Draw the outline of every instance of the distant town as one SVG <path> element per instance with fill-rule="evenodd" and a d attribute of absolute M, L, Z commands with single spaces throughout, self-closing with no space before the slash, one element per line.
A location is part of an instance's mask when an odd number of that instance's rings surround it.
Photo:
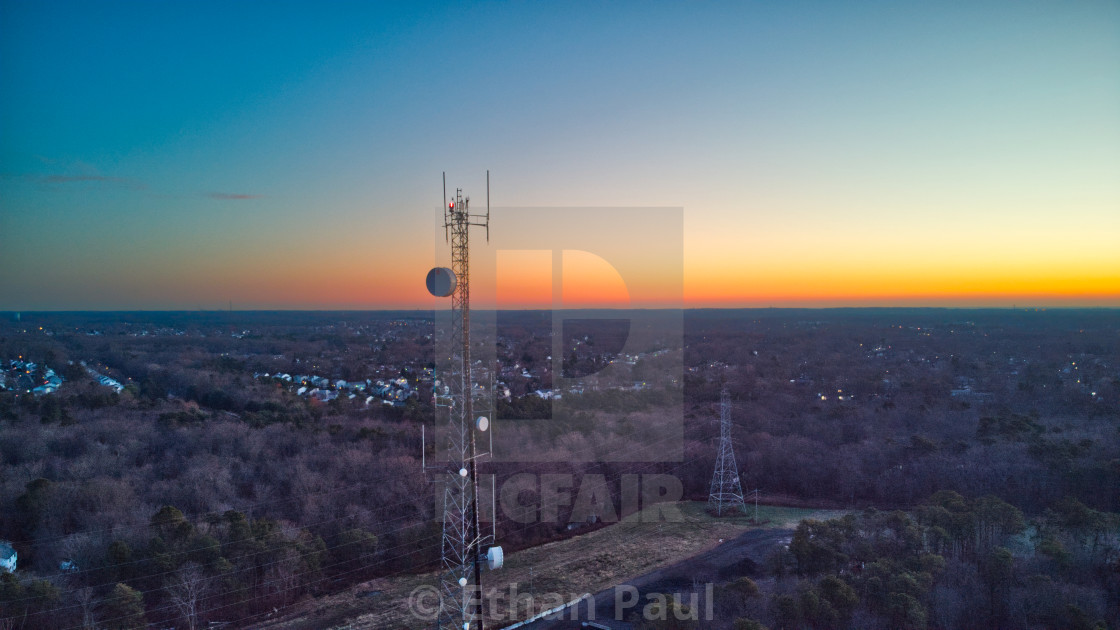
<path fill-rule="evenodd" d="M 1120 350 L 1116 312 L 1107 310 L 793 309 L 686 311 L 679 326 L 646 335 L 616 314 L 584 313 L 557 332 L 550 312 L 499 312 L 492 336 L 478 342 L 471 394 L 491 413 L 495 431 L 548 458 L 486 465 L 497 488 L 530 475 L 571 475 L 574 481 L 655 473 L 679 478 L 685 509 L 706 501 L 715 460 L 721 390 L 728 390 L 739 481 L 773 514 L 849 514 L 860 520 L 803 525 L 758 539 L 758 549 L 713 573 L 720 619 L 758 618 L 776 627 L 819 627 L 803 598 L 844 591 L 835 580 L 869 589 L 870 574 L 893 585 L 908 615 L 974 615 L 994 600 L 972 598 L 988 555 L 1006 547 L 1016 571 L 1073 592 L 1048 619 L 1103 615 L 1120 544 L 1113 514 L 1120 510 L 1120 439 Z M 0 605 L 54 628 L 127 613 L 161 628 L 178 624 L 183 585 L 223 580 L 227 587 L 200 591 L 201 620 L 216 627 L 279 621 L 313 629 L 373 615 L 394 627 L 411 623 L 373 593 L 436 567 L 440 539 L 430 467 L 444 446 L 431 438 L 448 375 L 439 365 L 440 337 L 430 313 L 415 312 L 215 313 L 26 313 L 0 321 L 0 574 Z M 561 506 L 554 521 L 539 518 L 542 487 L 530 484 L 514 495 L 530 514 L 497 514 L 497 539 L 518 558 L 543 544 L 610 537 L 611 519 L 574 517 L 574 505 Z M 874 563 L 885 538 L 857 539 L 891 530 L 921 533 L 923 567 Z M 629 556 L 588 565 L 573 551 L 568 575 L 609 582 L 632 568 Z M 844 612 L 889 627 L 894 614 L 872 598 Z M 1002 529 L 978 541 L 970 524 L 998 512 Z M 647 436 L 676 409 L 681 421 L 665 444 Z M 632 557 L 655 557 L 672 546 L 656 527 L 648 531 L 650 548 Z M 1005 597 L 1040 598 L 1043 581 L 1020 581 Z M 320 598 L 344 598 L 345 619 L 327 620 Z M 751 526 L 707 523 L 730 536 Z M 843 554 L 864 554 L 860 573 Z M 618 485 L 608 487 L 611 500 L 623 506 Z"/>

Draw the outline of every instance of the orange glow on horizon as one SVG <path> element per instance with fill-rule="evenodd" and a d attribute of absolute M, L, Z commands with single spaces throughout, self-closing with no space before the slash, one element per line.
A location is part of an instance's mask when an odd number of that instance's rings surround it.
<path fill-rule="evenodd" d="M 564 250 L 562 255 L 563 267 L 561 308 L 627 308 L 632 306 L 630 295 L 625 282 L 616 269 L 600 257 L 588 252 L 576 250 Z"/>
<path fill-rule="evenodd" d="M 711 308 L 908 306 L 987 307 L 1021 306 L 1120 307 L 1120 283 L 1102 283 L 1084 280 L 1070 282 L 1012 279 L 974 279 L 966 283 L 944 278 L 907 283 L 852 277 L 841 281 L 793 276 L 784 278 L 755 278 L 739 282 L 685 281 L 683 299 L 631 300 L 624 283 L 612 267 L 565 261 L 561 295 L 555 300 L 558 308 Z M 247 271 L 219 287 L 198 285 L 187 276 L 161 288 L 152 285 L 151 295 L 170 299 L 178 292 L 213 292 L 215 307 L 225 308 L 225 295 L 232 295 L 235 309 L 425 309 L 446 307 L 445 300 L 432 298 L 423 287 L 423 275 L 383 277 L 354 273 L 327 275 L 308 271 L 279 278 Z M 496 304 L 484 299 L 484 286 L 474 288 L 476 308 L 521 309 L 552 309 L 554 304 L 551 252 L 501 253 L 496 276 Z"/>
<path fill-rule="evenodd" d="M 501 309 L 550 309 L 553 300 L 552 287 L 552 253 L 544 250 L 502 250 L 497 252 L 496 289 L 496 306 Z"/>
<path fill-rule="evenodd" d="M 893 266 L 883 265 L 878 257 L 818 259 L 768 256 L 730 260 L 718 251 L 704 250 L 685 262 L 683 295 L 656 294 L 665 270 L 644 270 L 645 277 L 624 277 L 598 256 L 582 251 L 500 250 L 496 252 L 496 268 L 479 257 L 472 285 L 473 304 L 482 309 L 618 308 L 720 308 L 905 306 L 994 307 L 1023 306 L 1120 308 L 1120 267 L 1107 255 L 1060 265 L 1050 260 L 921 261 L 899 258 Z M 340 244 L 308 239 L 303 249 L 316 255 L 309 261 L 267 247 L 216 255 L 199 262 L 176 250 L 155 263 L 128 265 L 107 285 L 95 283 L 92 268 L 71 269 L 65 276 L 41 275 L 42 284 L 64 287 L 75 303 L 111 310 L 166 308 L 172 310 L 224 310 L 232 300 L 234 310 L 307 309 L 317 310 L 426 309 L 447 307 L 446 301 L 428 296 L 422 280 L 432 264 L 432 249 L 396 247 L 372 251 L 349 242 Z M 555 290 L 553 260 L 558 253 L 564 265 L 560 290 Z"/>

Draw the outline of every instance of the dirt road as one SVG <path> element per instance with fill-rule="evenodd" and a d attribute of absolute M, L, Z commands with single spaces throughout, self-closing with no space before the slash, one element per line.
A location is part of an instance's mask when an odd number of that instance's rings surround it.
<path fill-rule="evenodd" d="M 564 610 L 560 615 L 517 626 L 517 630 L 564 630 L 583 627 L 582 621 L 594 620 L 601 627 L 622 629 L 630 626 L 622 621 L 628 613 L 639 612 L 648 601 L 644 597 L 648 593 L 685 593 L 700 590 L 700 615 L 704 614 L 704 584 L 751 571 L 753 564 L 759 564 L 779 544 L 787 544 L 793 533 L 792 529 L 757 529 L 748 531 L 709 550 L 687 559 L 594 594 L 593 598 L 584 600 Z M 594 613 L 589 612 L 593 605 Z"/>

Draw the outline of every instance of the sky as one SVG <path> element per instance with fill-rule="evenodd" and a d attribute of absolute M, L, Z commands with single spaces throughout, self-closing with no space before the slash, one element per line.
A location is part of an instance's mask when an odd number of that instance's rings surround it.
<path fill-rule="evenodd" d="M 680 208 L 677 301 L 687 307 L 880 306 L 1120 306 L 1120 2 L 688 2 L 593 3 L 31 2 L 0 0 L 0 310 L 327 309 L 431 308 L 441 304 L 425 292 L 423 277 L 447 248 L 434 219 L 442 202 L 441 173 L 480 203 L 490 170 L 493 230 L 502 234 L 497 271 L 471 282 L 493 283 L 501 306 L 538 306 L 560 292 L 539 287 L 524 261 L 575 261 L 564 287 L 583 277 L 602 288 L 580 292 L 584 305 L 675 306 L 632 296 L 626 287 L 654 280 L 613 275 L 588 257 L 518 254 L 522 233 L 500 232 L 518 208 Z"/>

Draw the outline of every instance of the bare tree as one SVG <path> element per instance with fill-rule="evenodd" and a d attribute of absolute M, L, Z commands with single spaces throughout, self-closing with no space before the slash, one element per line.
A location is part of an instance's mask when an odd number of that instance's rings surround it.
<path fill-rule="evenodd" d="M 95 630 L 96 624 L 94 610 L 98 602 L 95 596 L 93 588 L 88 587 L 84 587 L 72 591 L 72 597 L 81 612 L 82 619 L 81 626 L 82 630 Z"/>
<path fill-rule="evenodd" d="M 210 582 L 199 565 L 191 561 L 181 566 L 167 581 L 165 585 L 165 590 L 174 605 L 187 622 L 189 630 L 196 630 L 198 609 L 200 601 L 209 592 Z"/>

